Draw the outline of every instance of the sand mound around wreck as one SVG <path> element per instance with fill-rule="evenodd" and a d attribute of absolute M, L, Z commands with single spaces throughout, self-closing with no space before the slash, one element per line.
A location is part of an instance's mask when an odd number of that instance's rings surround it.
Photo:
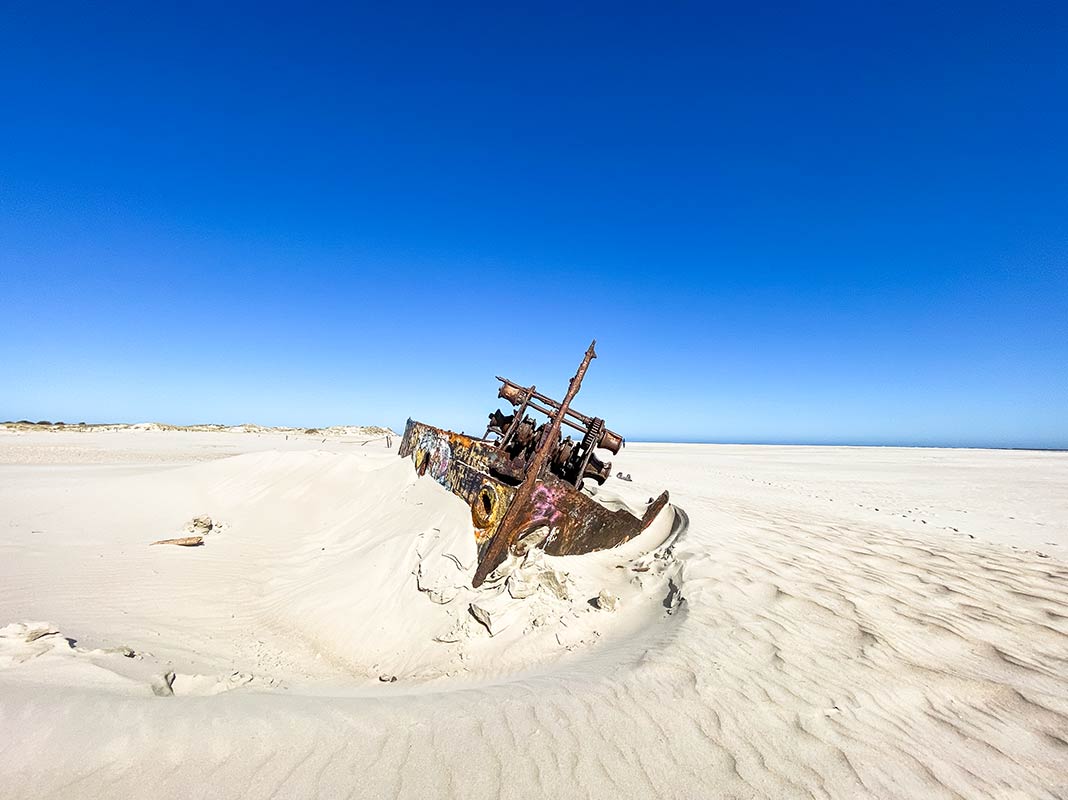
<path fill-rule="evenodd" d="M 312 451 L 256 453 L 144 475 L 98 478 L 48 513 L 59 523 L 84 502 L 83 492 L 107 499 L 94 505 L 109 512 L 85 519 L 80 547 L 92 551 L 63 580 L 40 628 L 137 654 L 138 659 L 81 659 L 85 664 L 124 678 L 91 683 L 133 693 L 208 694 L 235 689 L 349 689 L 369 684 L 491 678 L 539 667 L 604 640 L 632 635 L 666 617 L 677 600 L 677 564 L 670 551 L 678 527 L 670 509 L 626 549 L 557 559 L 536 550 L 508 559 L 478 591 L 470 587 L 477 559 L 468 506 L 428 478 L 417 478 L 409 461 L 384 452 L 371 457 Z M 153 543 L 189 544 L 195 537 L 196 547 L 152 547 Z M 71 646 L 67 658 L 80 658 L 84 651 Z M 28 665 L 21 679 L 35 678 Z"/>
<path fill-rule="evenodd" d="M 969 451 L 631 444 L 617 461 L 634 482 L 608 480 L 602 499 L 619 492 L 628 505 L 668 487 L 692 522 L 660 574 L 621 550 L 559 569 L 544 556 L 511 565 L 473 617 L 462 576 L 472 554 L 465 505 L 413 473 L 386 445 L 257 434 L 129 431 L 81 434 L 35 433 L 0 435 L 0 793 L 5 798 L 153 796 L 524 798 L 529 796 L 847 798 L 1066 798 L 1068 707 L 1068 455 Z M 213 522 L 200 547 L 148 546 L 150 541 L 188 536 L 192 518 L 207 515 Z M 461 611 L 467 602 L 468 640 L 451 642 L 448 610 Z M 532 625 L 541 606 L 564 610 L 544 628 Z"/>

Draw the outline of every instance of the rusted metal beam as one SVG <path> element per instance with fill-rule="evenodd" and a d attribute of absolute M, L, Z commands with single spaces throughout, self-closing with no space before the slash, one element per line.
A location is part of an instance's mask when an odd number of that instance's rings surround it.
<path fill-rule="evenodd" d="M 506 378 L 497 375 L 497 380 L 516 391 L 507 393 L 502 389 L 500 396 L 510 400 L 510 396 L 516 392 L 525 393 L 524 409 L 528 405 L 549 417 L 553 415 L 560 404 L 551 398 L 536 391 L 534 386 L 524 387 Z M 585 415 L 568 407 L 562 423 L 580 432 L 585 433 L 596 418 Z M 609 437 L 622 443 L 624 438 L 618 433 L 605 429 Z M 544 408 L 531 401 L 536 400 L 546 404 L 550 408 Z M 579 422 L 577 423 L 567 418 L 567 416 L 573 417 Z M 612 452 L 618 452 L 618 446 Z"/>
<path fill-rule="evenodd" d="M 517 490 L 511 504 L 494 537 L 490 542 L 479 564 L 471 585 L 476 588 L 482 584 L 487 576 L 501 563 L 520 528 L 516 524 L 522 510 L 529 506 L 535 488 L 551 452 L 557 445 L 561 424 L 571 401 L 577 393 L 590 363 L 596 356 L 595 350 L 596 340 L 593 339 L 575 375 L 571 380 L 565 397 L 552 417 L 550 427 L 543 435 L 522 483 Z"/>
<path fill-rule="evenodd" d="M 499 446 L 503 448 L 508 446 L 517 427 L 521 422 L 526 409 L 535 390 L 534 386 L 531 387 L 525 391 L 524 399 L 514 412 L 512 422 L 507 431 L 502 437 L 500 441 Z"/>

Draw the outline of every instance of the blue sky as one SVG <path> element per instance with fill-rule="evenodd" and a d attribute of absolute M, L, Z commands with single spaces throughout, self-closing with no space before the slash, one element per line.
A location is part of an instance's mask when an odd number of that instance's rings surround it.
<path fill-rule="evenodd" d="M 1068 447 L 1068 15 L 1063 4 L 962 5 L 855 3 L 788 6 L 631 5 L 330 7 L 25 4 L 0 10 L 0 418 L 289 424 L 374 423 L 402 426 L 407 416 L 471 431 L 496 407 L 496 373 L 560 395 L 591 337 L 600 351 L 577 403 L 632 439 Z"/>

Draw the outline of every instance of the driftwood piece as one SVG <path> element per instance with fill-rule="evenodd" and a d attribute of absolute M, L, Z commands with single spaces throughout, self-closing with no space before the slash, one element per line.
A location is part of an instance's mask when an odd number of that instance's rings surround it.
<path fill-rule="evenodd" d="M 166 539 L 160 540 L 152 542 L 151 545 L 156 545 L 167 544 L 188 547 L 194 547 L 203 545 L 203 536 L 198 535 L 194 536 Z"/>

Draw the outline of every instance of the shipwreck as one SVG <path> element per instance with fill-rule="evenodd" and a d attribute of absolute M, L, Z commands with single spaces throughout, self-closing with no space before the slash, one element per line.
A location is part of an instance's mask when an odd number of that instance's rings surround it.
<path fill-rule="evenodd" d="M 667 490 L 649 503 L 640 518 L 624 509 L 608 509 L 582 489 L 586 479 L 601 485 L 611 474 L 611 464 L 596 455 L 598 449 L 616 455 L 626 442 L 621 435 L 607 428 L 604 419 L 580 414 L 570 406 L 595 355 L 595 340 L 589 347 L 561 403 L 527 387 L 498 376 L 501 385 L 498 395 L 512 406 L 512 414 L 494 410 L 482 439 L 408 419 L 398 454 L 411 458 L 419 475 L 428 475 L 470 505 L 479 562 L 471 585 L 478 587 L 509 553 L 521 554 L 534 545 L 551 555 L 576 555 L 617 547 L 646 530 L 669 503 Z"/>

